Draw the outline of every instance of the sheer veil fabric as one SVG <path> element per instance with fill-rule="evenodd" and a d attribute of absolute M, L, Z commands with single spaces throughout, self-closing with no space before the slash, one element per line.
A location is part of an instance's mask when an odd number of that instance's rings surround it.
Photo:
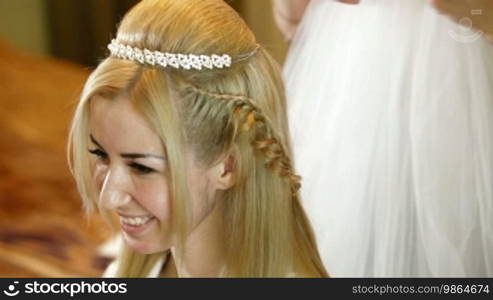
<path fill-rule="evenodd" d="M 356 6 L 341 4 L 335 1 L 312 0 L 291 46 L 284 70 L 287 89 L 290 126 L 293 136 L 296 169 L 303 176 L 302 191 L 303 203 L 313 224 L 323 260 L 332 276 L 381 277 L 406 276 L 493 276 L 493 45 L 477 34 L 437 13 L 425 0 L 365 0 Z"/>

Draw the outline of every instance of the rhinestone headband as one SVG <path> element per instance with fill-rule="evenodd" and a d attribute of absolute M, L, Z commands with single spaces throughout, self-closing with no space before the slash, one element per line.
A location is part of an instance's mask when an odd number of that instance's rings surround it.
<path fill-rule="evenodd" d="M 108 46 L 111 55 L 123 59 L 130 60 L 153 66 L 172 67 L 176 69 L 182 68 L 188 70 L 192 69 L 201 70 L 205 68 L 209 69 L 230 67 L 232 62 L 231 56 L 226 54 L 219 55 L 215 54 L 209 55 L 182 54 L 176 53 L 165 53 L 158 51 L 151 51 L 147 49 L 142 50 L 138 48 L 122 44 L 113 39 Z M 254 54 L 258 50 L 258 45 L 252 52 L 236 57 L 235 61 L 243 60 Z"/>

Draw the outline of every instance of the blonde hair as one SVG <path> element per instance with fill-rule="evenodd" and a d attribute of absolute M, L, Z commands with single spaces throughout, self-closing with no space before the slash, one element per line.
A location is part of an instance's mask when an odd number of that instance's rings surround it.
<path fill-rule="evenodd" d="M 69 139 L 69 163 L 88 214 L 94 210 L 98 192 L 92 180 L 87 148 L 88 138 L 89 103 L 96 94 L 112 99 L 123 94 L 133 101 L 155 129 L 165 145 L 169 168 L 167 174 L 171 189 L 173 222 L 179 237 L 178 243 L 182 245 L 189 231 L 190 217 L 185 172 L 175 172 L 186 169 L 183 147 L 189 147 L 203 166 L 210 166 L 229 150 L 234 152 L 236 184 L 225 193 L 224 223 L 224 236 L 227 249 L 227 276 L 240 277 L 283 277 L 292 272 L 299 276 L 327 277 L 327 273 L 321 261 L 310 225 L 301 206 L 297 192 L 300 178 L 293 171 L 290 147 L 284 93 L 278 65 L 264 48 L 258 46 L 252 33 L 233 9 L 220 0 L 144 0 L 131 9 L 122 20 L 116 38 L 119 42 L 133 47 L 176 53 L 218 54 L 227 53 L 233 57 L 233 66 L 226 69 L 193 71 L 145 67 L 135 62 L 109 57 L 103 60 L 87 80 L 74 116 Z M 118 275 L 124 277 L 144 277 L 162 253 L 148 255 L 137 253 L 125 245 L 120 255 Z M 246 53 L 253 53 L 249 58 L 235 63 L 234 58 Z"/>

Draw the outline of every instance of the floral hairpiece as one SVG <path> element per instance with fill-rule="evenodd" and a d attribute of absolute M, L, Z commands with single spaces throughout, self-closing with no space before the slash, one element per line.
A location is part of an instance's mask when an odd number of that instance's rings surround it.
<path fill-rule="evenodd" d="M 165 53 L 158 51 L 151 51 L 147 49 L 141 49 L 122 44 L 113 39 L 108 46 L 111 55 L 123 59 L 130 60 L 153 66 L 172 67 L 176 69 L 182 68 L 188 70 L 192 69 L 201 70 L 205 68 L 209 69 L 230 67 L 232 62 L 231 56 L 227 54 L 217 55 L 218 54 L 206 55 L 187 54 L 175 53 Z M 237 60 L 240 60 L 248 57 L 255 53 L 258 47 L 253 51 L 242 56 Z"/>

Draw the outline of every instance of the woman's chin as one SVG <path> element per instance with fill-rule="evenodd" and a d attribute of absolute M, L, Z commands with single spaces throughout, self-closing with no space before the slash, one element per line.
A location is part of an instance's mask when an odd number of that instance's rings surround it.
<path fill-rule="evenodd" d="M 127 245 L 133 250 L 139 253 L 144 254 L 151 254 L 163 251 L 159 249 L 163 247 L 158 247 L 158 245 L 153 245 L 153 243 L 151 242 L 141 241 L 137 241 L 131 238 L 130 238 L 124 234 L 124 240 Z"/>
<path fill-rule="evenodd" d="M 123 233 L 124 240 L 127 245 L 133 250 L 141 254 L 152 254 L 166 251 L 171 247 L 168 247 L 168 246 L 153 242 L 136 240 L 124 234 Z"/>

